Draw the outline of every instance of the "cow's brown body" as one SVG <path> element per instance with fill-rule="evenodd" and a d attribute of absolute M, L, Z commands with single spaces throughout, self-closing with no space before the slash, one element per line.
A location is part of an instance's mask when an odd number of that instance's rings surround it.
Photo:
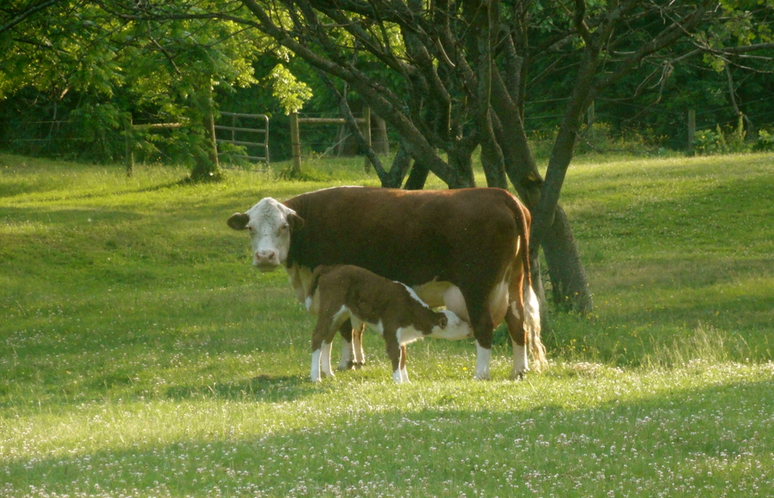
<path fill-rule="evenodd" d="M 312 270 L 320 265 L 348 264 L 362 267 L 381 276 L 411 286 L 430 307 L 446 306 L 471 324 L 479 349 L 479 364 L 476 371 L 476 378 L 488 378 L 488 365 L 494 327 L 505 318 L 515 347 L 524 350 L 528 333 L 532 337 L 533 356 L 539 364 L 544 361 L 537 323 L 531 323 L 532 330 L 525 329 L 525 321 L 534 322 L 537 311 L 525 313 L 524 291 L 528 289 L 532 297 L 528 250 L 530 217 L 527 209 L 510 193 L 501 189 L 469 189 L 434 191 L 421 191 L 352 187 L 341 187 L 306 193 L 283 202 L 289 224 L 293 226 L 284 264 L 301 301 L 305 299 Z M 254 264 L 262 268 L 277 261 L 275 253 L 255 250 Z M 236 213 L 228 223 L 235 229 L 243 228 L 258 216 Z M 526 356 L 523 366 L 514 354 L 514 376 L 520 376 L 526 369 Z"/>

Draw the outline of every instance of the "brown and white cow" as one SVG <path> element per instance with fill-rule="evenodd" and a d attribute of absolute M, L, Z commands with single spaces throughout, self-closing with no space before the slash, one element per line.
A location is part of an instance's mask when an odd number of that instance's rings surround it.
<path fill-rule="evenodd" d="M 424 337 L 432 337 L 453 340 L 463 339 L 473 334 L 470 326 L 449 310 L 433 311 L 417 295 L 413 290 L 404 284 L 386 279 L 360 267 L 346 265 L 322 266 L 317 267 L 313 273 L 306 300 L 306 308 L 317 315 L 317 321 L 312 337 L 312 356 L 311 381 L 316 382 L 321 380 L 321 372 L 327 376 L 333 376 L 330 361 L 330 350 L 335 333 L 348 318 L 354 328 L 360 328 L 360 324 L 365 324 L 382 335 L 385 341 L 387 353 L 392 363 L 393 379 L 396 383 L 408 382 L 406 345 Z"/>
<path fill-rule="evenodd" d="M 529 267 L 529 211 L 507 190 L 491 188 L 414 191 L 359 187 L 339 187 L 302 194 L 281 203 L 272 198 L 264 198 L 245 213 L 236 213 L 229 218 L 228 225 L 235 230 L 249 229 L 252 239 L 253 265 L 264 272 L 284 265 L 299 301 L 304 302 L 311 282 L 313 269 L 320 265 L 349 264 L 365 268 L 383 277 L 404 283 L 413 288 L 421 299 L 432 307 L 445 306 L 472 326 L 477 345 L 476 379 L 488 379 L 493 330 L 504 318 L 508 327 L 514 350 L 512 377 L 519 378 L 528 370 L 527 342 L 538 369 L 545 364 L 545 351 L 540 339 L 538 302 L 532 289 Z"/>

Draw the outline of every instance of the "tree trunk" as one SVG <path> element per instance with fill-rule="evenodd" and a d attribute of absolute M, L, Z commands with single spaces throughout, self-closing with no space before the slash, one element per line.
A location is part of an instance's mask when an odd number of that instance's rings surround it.
<path fill-rule="evenodd" d="M 583 265 L 577 245 L 571 231 L 568 219 L 562 207 L 557 205 L 553 223 L 548 230 L 542 242 L 542 246 L 547 265 L 552 286 L 552 295 L 554 303 L 564 310 L 582 313 L 590 313 L 593 309 L 593 300 L 589 287 L 588 278 Z"/>
<path fill-rule="evenodd" d="M 194 166 L 190 176 L 191 181 L 199 181 L 218 180 L 222 177 L 218 161 L 213 110 L 212 87 L 208 77 L 205 82 L 201 85 L 195 97 L 195 112 L 201 119 L 203 130 L 203 136 L 202 145 L 195 150 L 194 155 Z"/>
<path fill-rule="evenodd" d="M 382 183 L 382 188 L 400 188 L 406 175 L 410 168 L 412 159 L 406 150 L 402 143 L 401 143 L 396 153 L 390 170 L 387 176 L 388 181 Z"/>
<path fill-rule="evenodd" d="M 420 162 L 415 159 L 408 179 L 403 189 L 410 190 L 419 190 L 423 189 L 430 170 Z"/>

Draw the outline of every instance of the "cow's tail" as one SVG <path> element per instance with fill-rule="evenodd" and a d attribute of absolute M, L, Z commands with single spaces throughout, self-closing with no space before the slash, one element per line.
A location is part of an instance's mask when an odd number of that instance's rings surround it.
<path fill-rule="evenodd" d="M 526 208 L 517 201 L 518 212 L 516 213 L 521 223 L 524 236 L 524 243 L 521 249 L 522 262 L 525 274 L 525 283 L 522 287 L 522 296 L 524 304 L 524 326 L 528 341 L 529 350 L 532 357 L 534 370 L 541 371 L 547 366 L 546 350 L 541 339 L 541 324 L 539 300 L 533 288 L 531 271 L 529 238 L 530 230 L 530 215 Z"/>

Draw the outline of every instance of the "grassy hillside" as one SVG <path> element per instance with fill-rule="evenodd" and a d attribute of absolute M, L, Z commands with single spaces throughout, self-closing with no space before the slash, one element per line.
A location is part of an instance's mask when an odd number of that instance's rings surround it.
<path fill-rule="evenodd" d="M 362 371 L 344 372 L 318 386 L 308 382 L 312 320 L 294 300 L 283 271 L 265 275 L 250 269 L 248 238 L 225 227 L 226 217 L 268 195 L 283 199 L 302 192 L 339 184 L 376 184 L 375 178 L 362 172 L 362 161 L 316 163 L 313 182 L 287 182 L 271 172 L 231 171 L 223 184 L 181 185 L 185 170 L 147 166 L 126 180 L 121 169 L 44 161 L 0 154 L 0 497 L 40 496 L 552 496 L 768 496 L 774 491 L 774 228 L 774 155 L 649 160 L 578 161 L 568 176 L 563 197 L 589 272 L 597 308 L 593 316 L 552 315 L 552 329 L 544 333 L 552 364 L 548 371 L 519 383 L 507 381 L 511 353 L 504 340 L 494 349 L 491 382 L 474 382 L 475 348 L 471 342 L 424 341 L 410 346 L 410 385 L 393 386 L 381 339 L 371 332 L 366 341 L 369 364 Z"/>

